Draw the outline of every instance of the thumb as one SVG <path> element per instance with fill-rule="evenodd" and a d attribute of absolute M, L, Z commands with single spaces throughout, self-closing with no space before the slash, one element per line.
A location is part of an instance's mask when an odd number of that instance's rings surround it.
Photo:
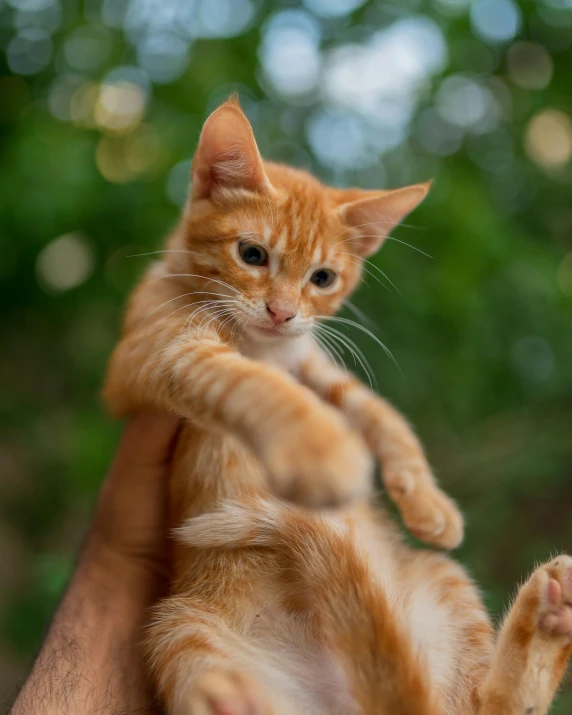
<path fill-rule="evenodd" d="M 176 417 L 167 413 L 152 411 L 146 411 L 138 414 L 131 419 L 125 428 L 112 468 L 113 470 L 138 469 L 157 471 L 163 470 L 170 461 L 176 437 L 181 421 Z"/>
<path fill-rule="evenodd" d="M 167 510 L 167 488 L 170 464 L 179 426 L 179 419 L 167 414 L 158 412 L 145 412 L 134 416 L 126 426 L 113 462 L 102 487 L 93 525 L 94 534 L 102 537 L 113 549 L 128 555 L 142 554 L 156 560 L 160 559 L 164 544 Z"/>

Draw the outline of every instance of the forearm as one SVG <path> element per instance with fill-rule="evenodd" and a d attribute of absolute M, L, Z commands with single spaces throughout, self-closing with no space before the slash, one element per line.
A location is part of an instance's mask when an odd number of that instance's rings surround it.
<path fill-rule="evenodd" d="M 407 422 L 392 405 L 369 390 L 355 378 L 340 370 L 317 350 L 300 366 L 300 379 L 324 399 L 342 411 L 360 434 L 381 463 L 383 481 L 390 497 L 397 505 L 405 523 L 413 534 L 430 544 L 447 548 L 455 548 L 461 542 L 463 534 L 463 519 L 455 504 L 438 488 L 420 442 Z"/>
<path fill-rule="evenodd" d="M 106 393 L 107 400 L 112 406 L 119 405 L 118 412 L 129 412 L 139 407 L 142 394 L 156 406 L 166 409 L 191 421 L 208 421 L 242 438 L 255 450 L 259 441 L 266 438 L 270 426 L 295 414 L 317 408 L 319 402 L 313 394 L 285 373 L 275 368 L 242 356 L 232 347 L 214 339 L 179 337 L 160 349 L 147 348 L 147 358 L 137 362 L 134 348 L 129 347 L 138 339 L 130 339 L 118 348 L 111 364 Z"/>
<path fill-rule="evenodd" d="M 127 713 L 149 713 L 149 695 L 142 684 L 146 682 L 143 659 L 140 655 L 141 628 L 147 607 L 155 598 L 156 580 L 143 566 L 125 561 L 92 538 L 86 547 L 77 570 L 55 615 L 46 639 L 27 681 L 11 711 L 12 715 L 80 715 L 97 712 L 111 715 Z"/>
<path fill-rule="evenodd" d="M 144 366 L 130 366 L 128 362 L 129 352 L 115 354 L 123 359 L 122 365 L 117 359 L 110 372 L 107 396 L 115 404 L 122 401 L 132 409 L 137 408 L 136 395 L 146 391 L 155 404 L 187 419 L 209 428 L 216 427 L 241 439 L 262 463 L 271 489 L 279 496 L 308 505 L 332 505 L 367 493 L 370 483 L 370 460 L 362 442 L 348 430 L 345 420 L 308 389 L 279 369 L 244 357 L 230 346 L 214 339 L 192 340 L 188 335 L 172 341 L 159 356 L 146 352 L 151 356 Z M 109 388 L 116 385 L 118 399 Z M 131 381 L 124 393 L 126 380 Z"/>
<path fill-rule="evenodd" d="M 344 413 L 355 429 L 359 431 L 372 451 L 384 462 L 398 458 L 404 453 L 418 453 L 420 459 L 424 460 L 422 448 L 415 434 L 407 422 L 393 406 L 381 397 L 373 393 L 354 376 L 339 369 L 321 353 L 316 351 L 306 361 L 301 367 L 300 380 L 327 401 Z"/>

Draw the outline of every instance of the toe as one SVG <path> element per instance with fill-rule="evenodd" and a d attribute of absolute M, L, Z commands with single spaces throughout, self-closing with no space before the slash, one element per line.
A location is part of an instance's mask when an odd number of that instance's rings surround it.
<path fill-rule="evenodd" d="M 417 490 L 410 500 L 400 505 L 404 520 L 411 532 L 418 538 L 436 547 L 448 549 L 456 548 L 463 540 L 463 519 L 455 504 L 438 489 L 430 490 Z"/>
<path fill-rule="evenodd" d="M 561 601 L 562 597 L 562 588 L 559 582 L 555 579 L 550 578 L 546 587 L 546 592 L 545 596 L 546 600 L 549 605 L 556 605 Z"/>
<path fill-rule="evenodd" d="M 540 630 L 551 635 L 565 636 L 572 639 L 572 607 L 567 605 L 562 605 L 554 610 L 546 613 L 540 617 L 539 624 Z"/>
<path fill-rule="evenodd" d="M 566 555 L 560 555 L 539 570 L 545 572 L 545 581 L 543 585 L 538 624 L 540 630 L 551 635 L 565 636 L 572 639 L 572 558 Z"/>

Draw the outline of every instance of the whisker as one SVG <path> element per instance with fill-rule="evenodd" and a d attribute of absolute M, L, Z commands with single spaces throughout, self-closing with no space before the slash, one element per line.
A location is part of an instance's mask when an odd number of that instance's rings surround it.
<path fill-rule="evenodd" d="M 346 366 L 342 354 L 338 349 L 336 344 L 329 341 L 327 335 L 319 330 L 322 326 L 318 324 L 314 326 L 315 333 L 313 333 L 314 337 L 320 346 L 336 366 L 338 366 L 338 359 L 342 369 L 347 372 Z"/>
<path fill-rule="evenodd" d="M 275 225 L 275 221 L 274 212 L 273 212 L 271 200 L 268 194 L 269 193 L 264 192 L 264 195 L 266 199 L 270 213 L 271 217 L 271 221 L 272 229 L 274 229 Z"/>
<path fill-rule="evenodd" d="M 183 297 L 194 295 L 207 295 L 220 296 L 224 298 L 230 298 L 226 294 L 222 294 L 218 293 L 203 291 L 195 291 L 182 294 L 170 299 L 155 307 L 146 317 L 147 318 L 151 316 L 155 312 L 165 305 Z M 223 302 L 221 301 L 212 301 L 215 302 Z M 197 302 L 203 302 L 202 300 Z"/>
<path fill-rule="evenodd" d="M 349 346 L 339 341 L 337 337 L 325 330 L 325 326 L 316 323 L 315 329 L 318 335 L 320 335 L 328 344 L 331 348 L 335 345 L 336 352 L 340 357 L 347 352 L 349 352 L 353 359 L 354 365 L 358 366 L 355 357 L 351 352 Z"/>
<path fill-rule="evenodd" d="M 197 329 L 196 330 L 205 332 L 213 321 L 227 314 L 227 308 L 217 312 L 212 315 L 207 314 L 207 316 L 202 319 Z"/>
<path fill-rule="evenodd" d="M 159 254 L 166 253 L 183 253 L 189 255 L 197 255 L 199 253 L 184 249 L 162 249 L 153 251 L 136 254 L 132 254 L 125 256 L 125 258 L 138 257 L 142 257 Z"/>
<path fill-rule="evenodd" d="M 395 226 L 395 221 L 388 221 L 380 220 L 376 221 L 368 222 L 348 227 L 334 238 L 337 238 L 351 230 L 361 228 L 365 226 L 378 225 L 388 225 Z M 419 225 L 415 225 L 403 223 L 401 223 L 398 225 L 406 228 L 427 230 L 427 227 Z M 354 239 L 355 241 L 356 237 L 351 237 L 350 240 Z"/>
<path fill-rule="evenodd" d="M 194 319 L 198 317 L 203 311 L 206 315 L 200 320 L 210 317 L 208 311 L 214 309 L 220 310 L 219 301 L 208 301 L 206 305 L 201 306 L 192 311 L 187 320 L 182 330 L 187 330 L 191 328 L 191 325 Z M 200 324 L 194 328 L 200 329 Z M 229 308 L 223 308 L 226 310 Z"/>
<path fill-rule="evenodd" d="M 336 336 L 337 340 L 345 345 L 351 352 L 354 357 L 354 362 L 357 360 L 367 376 L 371 389 L 378 388 L 376 377 L 369 363 L 360 348 L 346 335 L 337 330 L 331 326 L 320 326 L 325 330 L 329 332 L 332 339 Z"/>
<path fill-rule="evenodd" d="M 414 250 L 431 259 L 433 259 L 433 256 L 420 249 L 419 248 L 400 239 L 398 239 L 392 236 L 388 236 L 387 235 L 386 240 L 390 240 L 395 241 L 404 245 Z"/>
<path fill-rule="evenodd" d="M 221 330 L 228 324 L 235 320 L 235 316 L 231 311 L 228 316 L 219 326 L 219 330 Z"/>
<path fill-rule="evenodd" d="M 208 310 L 212 309 L 213 305 L 204 305 L 199 307 L 192 311 L 188 318 L 187 322 L 185 327 L 190 327 L 191 322 L 199 315 L 203 312 L 207 312 Z"/>
<path fill-rule="evenodd" d="M 236 330 L 240 327 L 241 323 L 244 319 L 245 318 L 244 313 L 243 315 L 239 315 L 236 320 L 236 322 L 232 329 L 230 339 L 233 343 Z"/>
<path fill-rule="evenodd" d="M 362 265 L 362 270 L 363 270 L 370 276 L 380 284 L 383 288 L 389 292 L 391 292 L 390 288 L 384 283 L 381 280 L 378 276 L 377 276 L 369 269 L 364 265 Z"/>
<path fill-rule="evenodd" d="M 348 308 L 356 317 L 360 319 L 364 322 L 369 323 L 371 327 L 375 329 L 379 329 L 379 327 L 369 316 L 356 306 L 348 299 L 343 302 Z"/>
<path fill-rule="evenodd" d="M 193 251 L 189 249 L 160 249 L 157 250 L 124 256 L 125 258 L 138 257 L 143 257 L 147 256 L 160 254 L 165 253 L 181 253 L 197 257 L 201 257 L 201 251 Z M 238 233 L 221 236 L 221 239 L 227 240 L 239 238 L 244 234 L 241 232 Z"/>
<path fill-rule="evenodd" d="M 384 283 L 380 279 L 377 275 L 372 272 L 369 268 L 364 265 L 368 261 L 364 261 L 361 267 L 363 271 L 364 271 L 380 284 L 385 289 L 389 292 L 391 292 L 389 287 Z M 348 255 L 358 260 L 363 260 L 353 254 L 346 252 L 341 252 L 341 255 Z M 375 264 L 370 264 L 373 265 Z"/>
<path fill-rule="evenodd" d="M 349 226 L 336 236 L 334 240 L 342 236 L 349 231 L 361 228 L 365 226 L 378 225 L 389 225 L 394 226 L 396 222 L 389 221 L 385 221 L 381 220 L 379 221 L 367 222 L 353 226 Z M 342 243 L 349 240 L 358 240 L 360 236 L 351 236 L 348 238 L 341 242 Z"/>
<path fill-rule="evenodd" d="M 395 358 L 387 346 L 373 333 L 362 325 L 352 320 L 344 318 L 332 316 L 316 316 L 317 319 L 327 320 L 353 326 L 367 335 L 371 338 L 382 348 L 385 353 L 392 361 L 402 376 L 404 376 Z"/>
<path fill-rule="evenodd" d="M 229 302 L 217 301 L 211 302 L 206 302 L 206 305 L 202 305 L 202 307 L 198 308 L 191 313 L 191 318 L 203 312 L 211 310 L 218 310 L 223 309 L 228 310 L 232 310 L 233 304 Z M 193 304 L 198 306 L 200 302 Z"/>
<path fill-rule="evenodd" d="M 406 242 L 402 240 L 389 235 L 380 237 L 382 241 L 383 240 L 392 240 L 402 244 L 418 252 L 427 257 L 432 259 L 434 257 L 429 254 L 415 246 Z M 370 234 L 361 236 L 363 238 L 380 238 L 375 234 Z M 349 241 L 354 240 L 352 237 L 343 241 L 339 242 L 339 246 Z"/>
<path fill-rule="evenodd" d="M 163 318 L 163 320 L 167 320 L 169 317 L 186 308 L 189 308 L 195 304 L 192 302 L 181 306 L 173 311 Z"/>
<path fill-rule="evenodd" d="M 157 280 L 165 278 L 174 277 L 190 277 L 199 278 L 203 279 L 208 282 L 214 282 L 235 292 L 241 295 L 241 291 L 228 284 L 223 281 L 205 276 L 197 274 L 181 273 L 183 274 L 177 273 L 178 274 L 169 273 L 157 277 L 152 280 Z"/>
<path fill-rule="evenodd" d="M 313 336 L 320 351 L 335 365 L 337 369 L 342 371 L 347 372 L 343 363 L 340 364 L 336 356 L 321 337 L 316 333 Z"/>
<path fill-rule="evenodd" d="M 219 333 L 228 325 L 232 324 L 236 319 L 234 314 L 232 312 L 227 315 L 227 317 L 223 319 L 221 323 L 219 323 L 218 328 Z M 224 316 L 220 316 L 221 318 Z"/>
<path fill-rule="evenodd" d="M 374 263 L 370 260 L 364 258 L 364 262 L 379 272 L 390 284 L 399 295 L 403 299 L 403 296 L 401 292 L 385 272 Z"/>

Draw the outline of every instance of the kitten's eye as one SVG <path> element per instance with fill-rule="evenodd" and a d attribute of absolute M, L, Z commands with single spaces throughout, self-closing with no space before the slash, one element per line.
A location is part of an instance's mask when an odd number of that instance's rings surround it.
<path fill-rule="evenodd" d="M 243 261 L 249 265 L 256 266 L 264 266 L 268 264 L 268 255 L 266 251 L 263 247 L 252 243 L 243 242 L 239 244 L 239 253 Z"/>
<path fill-rule="evenodd" d="M 310 279 L 311 282 L 320 288 L 327 288 L 333 284 L 337 276 L 335 272 L 330 269 L 323 268 L 315 271 L 312 275 Z"/>

